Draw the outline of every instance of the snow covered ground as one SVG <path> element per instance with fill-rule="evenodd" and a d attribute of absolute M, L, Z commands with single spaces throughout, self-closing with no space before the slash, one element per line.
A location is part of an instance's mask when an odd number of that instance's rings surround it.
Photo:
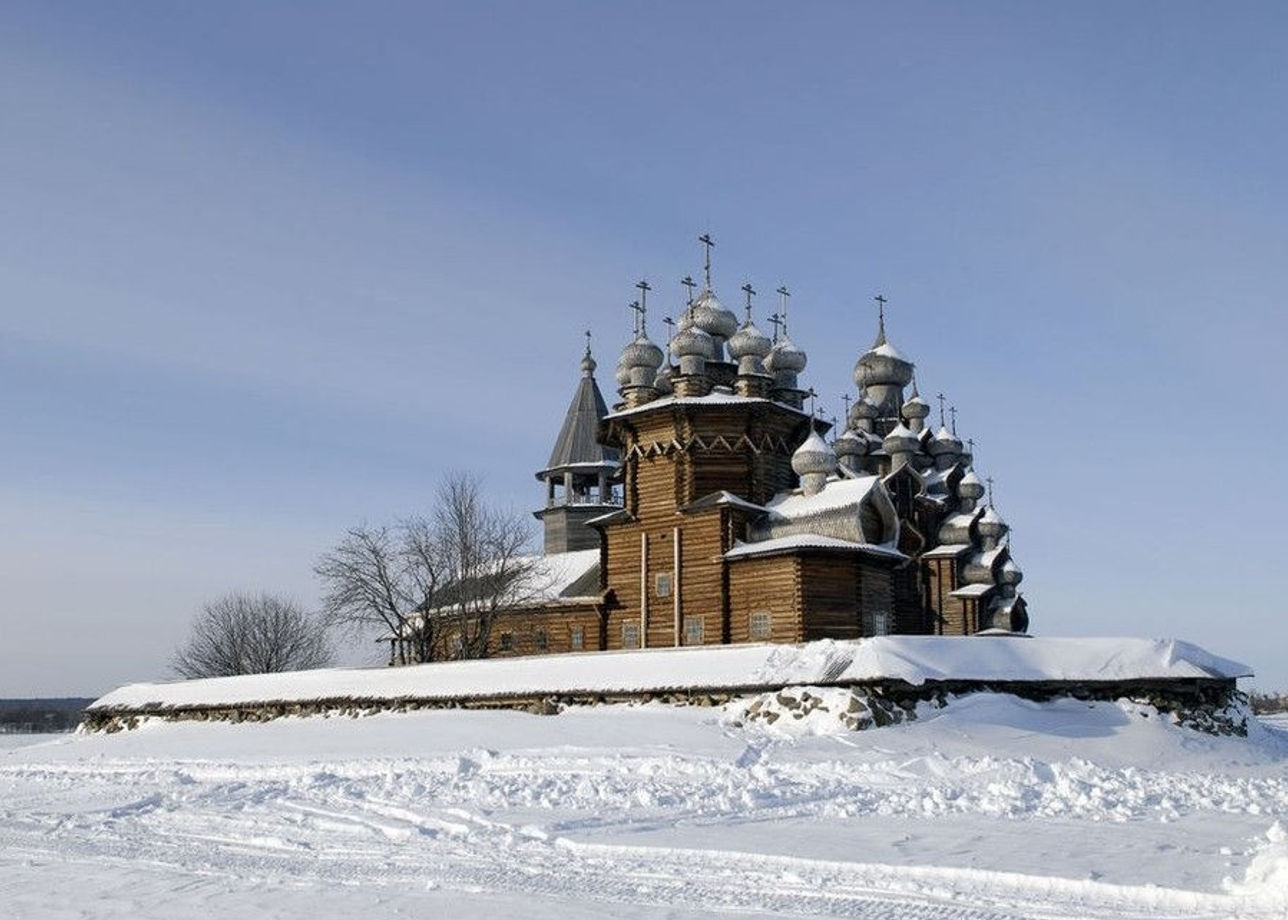
<path fill-rule="evenodd" d="M 921 714 L 914 723 L 848 734 L 808 720 L 792 727 L 734 728 L 719 710 L 653 706 L 574 709 L 550 718 L 514 712 L 440 711 L 338 719 L 286 719 L 252 725 L 153 722 L 119 734 L 61 736 L 0 752 L 0 915 L 7 918 L 402 917 L 655 918 L 801 916 L 945 918 L 1288 917 L 1288 723 L 1256 725 L 1248 738 L 1213 737 L 1178 728 L 1134 704 L 1038 703 L 982 693 Z"/>

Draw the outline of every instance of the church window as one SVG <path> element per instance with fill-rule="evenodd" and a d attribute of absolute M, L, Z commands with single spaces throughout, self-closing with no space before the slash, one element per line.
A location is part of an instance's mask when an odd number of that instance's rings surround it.
<path fill-rule="evenodd" d="M 622 643 L 624 648 L 631 649 L 640 647 L 640 630 L 638 624 L 630 623 L 623 625 L 622 632 Z"/>
<path fill-rule="evenodd" d="M 703 644 L 705 619 L 702 617 L 693 617 L 685 619 L 685 645 L 699 645 Z"/>
<path fill-rule="evenodd" d="M 761 611 L 750 614 L 750 638 L 755 639 L 769 639 L 772 629 L 772 621 L 771 614 L 767 612 Z"/>
<path fill-rule="evenodd" d="M 580 626 L 575 626 L 570 628 L 570 647 L 573 651 L 584 650 L 584 628 Z"/>
<path fill-rule="evenodd" d="M 655 592 L 658 597 L 669 597 L 671 593 L 671 572 L 660 572 L 655 577 Z"/>
<path fill-rule="evenodd" d="M 534 642 L 535 646 L 538 651 L 545 651 L 548 647 L 548 639 L 546 631 L 543 629 L 537 629 L 534 635 Z"/>
<path fill-rule="evenodd" d="M 512 633 L 504 632 L 499 635 L 498 646 L 500 651 L 512 651 L 514 647 L 513 637 Z"/>
<path fill-rule="evenodd" d="M 872 624 L 871 634 L 875 636 L 883 636 L 888 634 L 888 614 L 884 611 L 878 611 L 873 613 L 871 618 Z"/>

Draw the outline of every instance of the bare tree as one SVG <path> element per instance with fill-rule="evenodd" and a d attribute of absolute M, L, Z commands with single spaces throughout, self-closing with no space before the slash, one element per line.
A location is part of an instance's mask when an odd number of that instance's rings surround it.
<path fill-rule="evenodd" d="M 536 558 L 526 554 L 531 533 L 524 517 L 489 505 L 482 495 L 479 480 L 461 474 L 446 479 L 438 491 L 432 519 L 432 535 L 444 582 L 436 609 L 441 628 L 453 635 L 452 655 L 463 658 L 485 658 L 493 624 L 498 611 L 523 605 L 541 592 L 543 576 Z"/>
<path fill-rule="evenodd" d="M 330 663 L 331 652 L 324 624 L 293 601 L 265 593 L 255 596 L 242 593 L 232 593 L 206 605 L 194 621 L 189 639 L 174 655 L 172 669 L 185 678 L 196 678 L 289 671 L 323 667 Z"/>
<path fill-rule="evenodd" d="M 397 651 L 399 664 L 433 659 L 436 621 L 424 613 L 432 608 L 441 579 L 433 538 L 427 520 L 412 517 L 392 527 L 359 525 L 349 529 L 338 547 L 321 555 L 314 570 L 324 583 L 323 612 L 330 622 L 363 632 L 372 626 L 386 630 Z"/>
<path fill-rule="evenodd" d="M 351 528 L 337 547 L 321 556 L 314 570 L 324 582 L 323 610 L 331 622 L 359 629 L 382 628 L 393 643 L 395 662 L 403 664 L 449 657 L 471 658 L 484 657 L 496 611 L 521 603 L 536 581 L 533 557 L 523 555 L 531 536 L 526 517 L 488 505 L 479 480 L 465 473 L 449 474 L 439 487 L 431 515 L 406 518 L 392 526 Z"/>

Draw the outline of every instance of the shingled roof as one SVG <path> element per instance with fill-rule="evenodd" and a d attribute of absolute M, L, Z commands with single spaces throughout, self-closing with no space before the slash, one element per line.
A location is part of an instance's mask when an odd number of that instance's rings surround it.
<path fill-rule="evenodd" d="M 607 414 L 607 407 L 592 374 L 583 368 L 583 373 L 568 409 L 546 469 L 541 472 L 585 465 L 615 465 L 620 461 L 616 450 L 602 446 L 597 439 L 598 422 Z"/>

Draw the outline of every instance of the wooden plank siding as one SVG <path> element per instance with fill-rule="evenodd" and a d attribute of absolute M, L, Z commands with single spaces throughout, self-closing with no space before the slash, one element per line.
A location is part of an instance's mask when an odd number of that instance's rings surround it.
<path fill-rule="evenodd" d="M 783 555 L 766 557 L 749 557 L 736 560 L 728 565 L 730 605 L 730 642 L 769 642 L 792 643 L 803 641 L 803 631 L 800 612 L 802 608 L 799 567 L 794 556 Z M 768 614 L 770 622 L 769 634 L 762 636 L 752 635 L 751 618 L 757 614 Z"/>

